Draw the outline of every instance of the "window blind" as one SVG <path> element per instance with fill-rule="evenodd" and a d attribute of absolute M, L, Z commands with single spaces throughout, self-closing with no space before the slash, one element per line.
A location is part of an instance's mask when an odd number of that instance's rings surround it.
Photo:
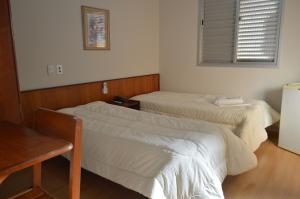
<path fill-rule="evenodd" d="M 262 62 L 269 63 L 275 63 L 277 60 L 281 16 L 282 0 L 204 0 L 199 0 L 200 11 L 199 16 L 200 20 L 199 45 L 199 60 L 203 63 L 243 63 L 241 62 L 258 63 Z"/>
<path fill-rule="evenodd" d="M 281 0 L 239 0 L 239 14 L 237 30 L 236 53 L 236 62 L 275 62 L 277 57 L 279 33 L 280 23 L 281 9 Z"/>
<path fill-rule="evenodd" d="M 227 1 L 219 0 L 205 0 L 202 5 L 203 7 L 202 12 L 204 12 L 202 24 L 202 58 L 202 62 L 209 63 L 229 63 L 233 61 L 233 56 L 235 36 L 236 7 L 236 0 L 225 0 Z"/>

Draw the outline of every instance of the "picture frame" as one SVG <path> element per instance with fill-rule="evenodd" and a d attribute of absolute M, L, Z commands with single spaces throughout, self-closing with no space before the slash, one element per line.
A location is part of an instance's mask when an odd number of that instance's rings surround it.
<path fill-rule="evenodd" d="M 94 8 L 85 6 L 81 6 L 82 17 L 83 39 L 83 46 L 85 50 L 110 50 L 110 27 L 109 10 L 103 9 Z"/>

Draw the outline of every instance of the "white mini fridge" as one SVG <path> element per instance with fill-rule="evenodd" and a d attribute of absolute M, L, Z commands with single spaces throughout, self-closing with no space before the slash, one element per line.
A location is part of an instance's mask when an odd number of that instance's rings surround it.
<path fill-rule="evenodd" d="M 279 139 L 279 146 L 290 151 L 295 153 L 300 154 L 300 83 L 292 83 L 284 86 L 283 90 L 283 94 L 281 112 L 280 126 Z"/>

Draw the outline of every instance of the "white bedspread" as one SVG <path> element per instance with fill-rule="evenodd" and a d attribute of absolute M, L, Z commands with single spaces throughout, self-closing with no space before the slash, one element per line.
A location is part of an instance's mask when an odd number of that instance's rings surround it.
<path fill-rule="evenodd" d="M 256 157 L 241 140 L 226 128 L 206 122 L 197 121 L 188 119 L 181 119 L 133 110 L 100 102 L 95 102 L 86 105 L 59 110 L 63 112 L 75 115 L 83 120 L 83 151 L 82 166 L 88 170 L 153 199 L 178 199 L 201 198 L 224 198 L 221 183 L 227 174 L 232 175 L 239 174 L 255 167 L 257 163 Z"/>
<path fill-rule="evenodd" d="M 188 118 L 208 121 L 224 125 L 230 129 L 248 145 L 253 152 L 259 147 L 261 143 L 267 139 L 267 134 L 265 128 L 271 125 L 279 120 L 279 114 L 265 102 L 260 100 L 246 100 L 243 102 L 251 106 L 231 106 L 219 107 L 214 104 L 214 102 L 218 96 L 194 94 L 169 92 L 158 91 L 153 93 L 136 96 L 132 98 L 132 99 L 141 101 L 141 110 L 148 112 L 161 114 L 178 117 L 184 117 Z"/>

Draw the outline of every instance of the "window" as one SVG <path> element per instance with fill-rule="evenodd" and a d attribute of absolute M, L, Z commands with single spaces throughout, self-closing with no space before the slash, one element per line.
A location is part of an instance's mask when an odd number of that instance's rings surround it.
<path fill-rule="evenodd" d="M 275 64 L 277 61 L 281 15 L 282 0 L 200 0 L 200 22 L 199 59 L 201 63 L 231 63 L 235 64 L 246 63 L 268 63 Z"/>

